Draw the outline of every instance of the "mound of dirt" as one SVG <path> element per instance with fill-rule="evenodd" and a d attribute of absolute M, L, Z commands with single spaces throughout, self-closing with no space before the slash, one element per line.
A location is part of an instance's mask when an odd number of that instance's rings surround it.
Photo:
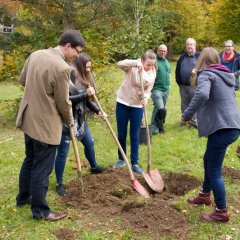
<path fill-rule="evenodd" d="M 240 170 L 239 170 L 232 168 L 227 167 L 223 167 L 223 168 L 222 172 L 223 176 L 229 177 L 235 180 L 240 180 Z"/>
<path fill-rule="evenodd" d="M 151 199 L 144 199 L 131 185 L 130 179 L 126 168 L 111 170 L 103 174 L 95 175 L 88 175 L 83 178 L 84 188 L 84 193 L 81 192 L 81 185 L 79 180 L 74 180 L 67 185 L 68 195 L 61 199 L 66 206 L 72 206 L 78 213 L 79 219 L 91 221 L 91 225 L 95 228 L 100 221 L 106 228 L 124 230 L 129 229 L 138 234 L 148 236 L 154 239 L 158 239 L 164 236 L 172 236 L 178 239 L 186 239 L 186 234 L 189 229 L 187 218 L 183 213 L 179 212 L 172 202 L 177 200 L 178 196 L 182 195 L 194 188 L 200 186 L 200 182 L 196 179 L 187 175 L 176 173 L 163 174 L 163 178 L 165 182 L 165 188 L 163 192 L 156 194 L 150 190 L 142 176 L 138 177 L 139 182 L 151 193 Z"/>
<path fill-rule="evenodd" d="M 59 228 L 55 230 L 54 233 L 54 235 L 58 238 L 56 239 L 63 240 L 74 240 L 76 236 L 76 235 L 71 229 L 65 228 Z"/>

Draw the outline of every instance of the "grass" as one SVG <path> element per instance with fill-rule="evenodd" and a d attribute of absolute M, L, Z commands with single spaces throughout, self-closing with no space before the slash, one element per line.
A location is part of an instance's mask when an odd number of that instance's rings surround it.
<path fill-rule="evenodd" d="M 83 229 L 81 220 L 74 221 L 69 218 L 64 221 L 53 223 L 42 221 L 33 221 L 28 206 L 21 209 L 15 209 L 15 198 L 18 191 L 18 178 L 19 172 L 24 156 L 24 151 L 23 134 L 14 128 L 14 108 L 11 107 L 17 97 L 22 94 L 21 89 L 14 85 L 4 83 L 0 83 L 0 128 L 1 126 L 0 136 L 0 239 L 6 239 L 10 240 L 21 239 L 45 239 L 57 239 L 53 233 L 58 227 L 67 227 L 75 231 L 81 232 L 78 239 L 88 240 L 113 239 L 141 239 L 130 232 L 117 232 L 112 229 L 100 230 L 96 229 L 90 232 Z M 152 160 L 154 168 L 158 168 L 160 172 L 178 172 L 187 173 L 202 180 L 203 175 L 202 158 L 205 148 L 206 138 L 198 138 L 196 129 L 181 128 L 177 127 L 180 119 L 180 100 L 177 86 L 175 82 L 173 73 L 170 96 L 167 105 L 168 113 L 165 126 L 166 133 L 161 135 L 153 136 L 152 149 Z M 202 207 L 194 208 L 186 204 L 186 198 L 199 191 L 197 188 L 179 199 L 177 205 L 180 210 L 186 212 L 190 222 L 192 229 L 189 233 L 188 239 L 197 240 L 216 240 L 221 238 L 226 235 L 232 236 L 232 239 L 240 239 L 240 222 L 239 213 L 235 209 L 240 210 L 238 206 L 240 189 L 240 185 L 226 178 L 226 187 L 231 218 L 230 224 L 212 224 L 204 223 L 199 220 L 200 213 L 204 211 L 212 211 L 211 207 Z M 103 122 L 97 118 L 90 118 L 89 125 L 95 140 L 97 160 L 103 165 L 107 166 L 113 164 L 117 159 L 117 149 L 108 130 Z M 47 199 L 51 207 L 54 211 L 63 210 L 59 203 L 59 199 L 55 192 L 55 177 L 52 173 Z M 239 169 L 240 163 L 235 153 L 237 141 L 229 147 L 224 163 L 225 166 L 233 167 Z M 72 170 L 73 162 L 68 160 L 65 173 L 65 182 L 68 182 L 76 178 L 76 172 Z M 121 81 L 122 74 L 116 71 L 108 80 L 114 83 L 113 89 L 116 90 Z M 140 162 L 145 169 L 147 158 L 147 147 L 144 145 L 140 145 Z M 109 117 L 114 129 L 116 129 L 115 117 L 113 113 Z M 152 106 L 151 99 L 148 106 L 148 116 L 150 121 Z M 74 209 L 70 208 L 68 210 L 69 216 L 74 216 Z M 82 146 L 79 145 L 80 153 L 80 157 L 84 159 Z M 111 97 L 111 106 L 115 105 L 115 97 Z M 69 156 L 73 156 L 73 152 L 71 148 Z M 239 91 L 237 97 L 239 103 Z M 175 64 L 173 64 L 173 71 L 175 68 Z M 171 238 L 161 238 L 169 240 Z"/>

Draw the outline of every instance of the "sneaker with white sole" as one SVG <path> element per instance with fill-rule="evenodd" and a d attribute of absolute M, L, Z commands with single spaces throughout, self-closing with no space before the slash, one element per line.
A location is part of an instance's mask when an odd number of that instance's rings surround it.
<path fill-rule="evenodd" d="M 68 193 L 67 192 L 64 186 L 62 185 L 64 184 L 60 184 L 56 186 L 56 192 L 57 192 L 59 196 L 64 196 Z"/>
<path fill-rule="evenodd" d="M 111 167 L 115 168 L 119 168 L 126 165 L 125 161 L 120 159 L 120 160 Z"/>
<path fill-rule="evenodd" d="M 132 168 L 133 172 L 140 174 L 143 174 L 145 172 L 138 166 L 140 165 L 133 165 Z"/>

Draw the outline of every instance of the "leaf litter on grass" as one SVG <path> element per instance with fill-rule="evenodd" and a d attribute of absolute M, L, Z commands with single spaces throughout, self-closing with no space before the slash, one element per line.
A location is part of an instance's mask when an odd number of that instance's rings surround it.
<path fill-rule="evenodd" d="M 88 175 L 84 177 L 84 192 L 79 191 L 79 180 L 74 180 L 67 185 L 68 194 L 62 200 L 63 204 L 68 207 L 73 207 L 76 214 L 70 218 L 79 218 L 85 222 L 85 227 L 91 230 L 96 229 L 100 224 L 103 228 L 126 231 L 129 230 L 140 236 L 147 236 L 151 239 L 158 239 L 163 236 L 170 237 L 175 237 L 178 239 L 186 239 L 186 235 L 190 227 L 187 217 L 184 213 L 180 212 L 173 206 L 173 202 L 177 200 L 182 195 L 200 185 L 200 183 L 196 178 L 179 173 L 165 173 L 163 176 L 165 183 L 165 190 L 159 194 L 153 192 L 149 189 L 142 176 L 138 175 L 138 179 L 142 184 L 151 194 L 151 199 L 145 199 L 138 194 L 131 185 L 128 173 L 125 167 L 120 169 L 112 169 L 105 173 L 97 175 Z M 90 219 L 91 224 L 88 224 Z"/>

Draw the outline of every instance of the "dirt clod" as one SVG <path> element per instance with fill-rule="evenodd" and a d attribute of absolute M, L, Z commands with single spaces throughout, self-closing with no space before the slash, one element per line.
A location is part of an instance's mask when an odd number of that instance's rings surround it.
<path fill-rule="evenodd" d="M 55 230 L 54 233 L 54 235 L 58 238 L 56 239 L 63 240 L 74 240 L 76 236 L 75 232 L 70 229 L 66 228 L 59 228 Z"/>

